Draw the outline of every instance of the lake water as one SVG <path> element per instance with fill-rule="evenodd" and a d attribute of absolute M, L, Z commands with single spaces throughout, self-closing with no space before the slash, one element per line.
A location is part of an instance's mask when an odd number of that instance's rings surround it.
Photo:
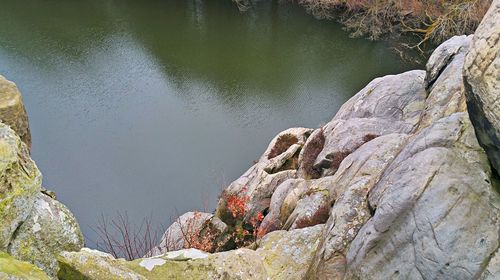
<path fill-rule="evenodd" d="M 241 14 L 229 0 L 116 0 L 75 1 L 61 0 L 3 0 L 0 11 L 0 73 L 16 83 L 23 94 L 29 115 L 33 139 L 32 156 L 44 175 L 44 186 L 56 192 L 59 200 L 66 204 L 78 219 L 90 247 L 96 236 L 91 229 L 101 214 L 112 216 L 118 211 L 127 213 L 132 222 L 152 214 L 154 223 L 168 224 L 171 216 L 193 209 L 203 210 L 203 204 L 212 211 L 221 188 L 242 174 L 262 153 L 271 139 L 280 131 L 293 126 L 317 127 L 330 120 L 342 104 L 375 77 L 404 71 L 412 67 L 402 62 L 386 43 L 350 38 L 336 23 L 316 20 L 297 7 L 266 1 L 250 12 Z"/>

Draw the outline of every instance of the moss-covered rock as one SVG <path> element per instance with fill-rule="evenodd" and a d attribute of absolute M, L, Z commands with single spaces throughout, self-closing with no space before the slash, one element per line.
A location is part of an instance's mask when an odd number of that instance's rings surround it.
<path fill-rule="evenodd" d="M 268 274 L 269 279 L 291 280 L 298 279 L 305 279 L 306 274 L 312 259 L 319 246 L 321 236 L 325 225 L 321 224 L 311 227 L 287 231 L 282 230 L 269 233 L 259 242 L 259 248 L 255 251 L 262 257 L 264 266 Z"/>
<path fill-rule="evenodd" d="M 29 156 L 29 152 L 26 146 L 9 126 L 0 123 L 0 215 L 1 219 L 0 228 L 0 250 L 6 250 L 12 238 L 14 233 L 19 226 L 28 216 L 34 204 L 35 198 L 41 187 L 41 175 L 35 164 Z"/>
<path fill-rule="evenodd" d="M 209 254 L 195 249 L 191 249 L 169 252 L 160 256 L 129 261 L 113 258 L 111 255 L 85 248 L 78 252 L 62 252 L 59 258 L 60 268 L 58 276 L 61 280 L 90 279 L 94 280 L 135 279 L 149 279 L 153 280 L 160 279 L 267 279 L 267 274 L 260 257 L 255 251 L 244 249 L 214 254 Z"/>
<path fill-rule="evenodd" d="M 6 253 L 0 251 L 0 279 L 3 280 L 49 280 L 49 277 L 41 270 L 35 266 L 29 263 L 17 260 L 12 257 Z"/>
<path fill-rule="evenodd" d="M 10 243 L 8 250 L 11 255 L 18 259 L 31 262 L 44 270 L 50 277 L 55 278 L 58 270 L 58 264 L 56 259 L 61 251 L 79 251 L 83 246 L 83 237 L 78 224 L 72 213 L 61 203 L 44 194 L 39 193 L 36 198 L 33 208 L 29 216 L 16 232 L 14 239 Z"/>

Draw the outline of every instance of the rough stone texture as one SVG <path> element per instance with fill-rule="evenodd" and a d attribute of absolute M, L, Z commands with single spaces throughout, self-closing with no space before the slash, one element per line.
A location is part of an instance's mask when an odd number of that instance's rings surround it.
<path fill-rule="evenodd" d="M 351 244 L 347 253 L 347 279 L 386 279 L 392 277 L 406 279 L 427 279 L 439 276 L 440 279 L 471 279 L 480 274 L 492 253 L 498 249 L 499 243 L 500 218 L 499 195 L 491 188 L 489 167 L 486 157 L 476 140 L 472 126 L 466 113 L 457 113 L 439 121 L 419 133 L 413 142 L 406 146 L 369 195 L 369 203 L 375 208 L 375 214 L 362 228 Z"/>
<path fill-rule="evenodd" d="M 171 251 L 180 250 L 186 247 L 186 235 L 190 235 L 197 234 L 201 231 L 205 222 L 213 217 L 213 215 L 208 213 L 198 212 L 188 212 L 178 217 L 171 225 L 170 225 L 162 236 L 160 244 L 156 247 L 151 250 L 146 256 L 154 256 L 162 254 Z"/>
<path fill-rule="evenodd" d="M 310 262 L 319 244 L 319 240 L 325 225 L 321 225 L 288 231 L 275 231 L 265 236 L 259 243 L 259 247 L 256 251 L 261 257 L 268 274 L 268 279 L 297 280 L 305 278 Z"/>
<path fill-rule="evenodd" d="M 210 254 L 194 249 L 187 249 L 169 252 L 153 257 L 127 261 L 123 259 L 116 259 L 108 254 L 85 248 L 78 252 L 62 252 L 58 260 L 61 268 L 57 277 L 62 280 L 77 280 L 81 279 L 90 280 L 136 279 L 140 280 L 145 279 L 252 279 L 260 280 L 265 279 L 275 279 L 284 280 L 304 278 L 310 262 L 319 243 L 319 238 L 323 229 L 323 224 L 303 229 L 288 231 L 275 231 L 262 239 L 257 250 L 241 249 L 225 252 Z"/>
<path fill-rule="evenodd" d="M 254 250 L 240 249 L 223 253 L 209 254 L 193 249 L 169 252 L 163 255 L 150 258 L 139 259 L 129 262 L 122 259 L 115 259 L 110 255 L 84 248 L 79 252 L 63 252 L 59 259 L 61 269 L 58 275 L 60 280 L 105 280 L 132 279 L 137 280 L 148 279 L 152 280 L 161 279 L 267 279 L 267 273 L 260 257 Z"/>
<path fill-rule="evenodd" d="M 474 35 L 470 50 L 466 57 L 463 71 L 467 97 L 468 110 L 473 123 L 480 143 L 487 153 L 491 162 L 496 170 L 500 172 L 500 27 L 500 0 L 494 0 L 488 12 L 477 29 Z"/>
<path fill-rule="evenodd" d="M 374 80 L 352 98 L 343 105 L 333 120 L 324 127 L 325 143 L 314 164 L 315 169 L 323 171 L 321 175 L 325 176 L 334 174 L 344 158 L 365 143 L 374 138 L 382 135 L 394 133 L 411 133 L 418 124 L 423 109 L 426 96 L 424 85 L 424 71 L 416 70 L 396 75 L 390 75 Z"/>
<path fill-rule="evenodd" d="M 27 145 L 29 150 L 31 146 L 31 136 L 29 126 L 28 117 L 23 102 L 22 97 L 17 87 L 13 82 L 9 81 L 0 75 L 0 122 L 1 122 L 9 126 L 20 136 L 22 141 Z"/>
<path fill-rule="evenodd" d="M 427 64 L 426 84 L 429 94 L 426 100 L 426 107 L 419 125 L 419 129 L 425 128 L 439 119 L 457 112 L 465 112 L 467 109 L 462 75 L 456 73 L 462 72 L 465 56 L 468 50 L 473 36 L 456 36 L 440 45 L 432 54 Z"/>
<path fill-rule="evenodd" d="M 311 133 L 313 129 L 301 128 L 292 128 L 282 132 L 275 137 L 257 163 L 253 166 L 239 178 L 229 185 L 224 191 L 217 207 L 216 216 L 229 225 L 235 224 L 234 218 L 228 208 L 227 199 L 230 196 L 236 196 L 243 200 L 248 200 L 246 203 L 245 215 L 242 219 L 248 223 L 257 213 L 261 213 L 269 209 L 271 197 L 277 186 L 288 179 L 296 178 L 299 154 L 302 147 Z"/>
<path fill-rule="evenodd" d="M 28 216 L 34 204 L 35 198 L 41 187 L 41 175 L 34 162 L 30 159 L 27 147 L 20 139 L 11 128 L 4 124 L 0 123 L 0 215 L 1 219 L 0 228 L 0 250 L 6 250 L 12 238 L 15 231 Z"/>
<path fill-rule="evenodd" d="M 342 279 L 346 268 L 345 254 L 351 241 L 355 238 L 359 230 L 371 216 L 371 212 L 368 202 L 368 194 L 387 167 L 399 153 L 406 143 L 408 136 L 404 134 L 389 134 L 377 138 L 363 145 L 343 161 L 333 185 L 334 190 L 332 198 L 335 202 L 331 209 L 328 221 L 322 239 L 322 243 L 311 269 L 324 278 Z"/>
<path fill-rule="evenodd" d="M 58 270 L 57 257 L 61 251 L 79 251 L 83 246 L 83 237 L 78 224 L 72 213 L 61 203 L 39 192 L 35 200 L 34 206 L 29 216 L 17 230 L 15 236 L 9 245 L 8 252 L 17 259 L 30 262 L 34 264 L 45 271 L 51 278 L 55 278 Z"/>
<path fill-rule="evenodd" d="M 49 280 L 49 277 L 41 270 L 35 266 L 29 263 L 17 260 L 12 257 L 6 253 L 0 251 L 0 279 L 5 280 Z"/>

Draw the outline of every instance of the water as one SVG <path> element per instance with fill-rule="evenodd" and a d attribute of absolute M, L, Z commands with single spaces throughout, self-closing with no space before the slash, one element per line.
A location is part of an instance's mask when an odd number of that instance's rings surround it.
<path fill-rule="evenodd" d="M 155 223 L 168 224 L 171 216 L 192 209 L 213 208 L 221 188 L 239 176 L 258 158 L 274 135 L 280 131 L 293 126 L 316 127 L 330 120 L 345 101 L 375 77 L 404 71 L 409 69 L 385 43 L 349 38 L 338 24 L 316 20 L 297 7 L 279 5 L 270 1 L 243 15 L 228 0 L 147 0 L 93 1 L 43 0 L 3 0 L 0 12 L 0 73 L 17 83 L 24 97 L 30 120 L 33 139 L 32 155 L 44 175 L 44 186 L 56 192 L 60 201 L 66 204 L 78 218 L 89 246 L 94 246 L 95 235 L 92 230 L 101 214 L 112 217 L 117 211 L 126 212 L 133 222 L 151 214 Z"/>

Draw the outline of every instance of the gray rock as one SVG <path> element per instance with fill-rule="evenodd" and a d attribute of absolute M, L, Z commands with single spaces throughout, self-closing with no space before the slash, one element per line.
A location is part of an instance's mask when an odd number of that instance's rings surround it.
<path fill-rule="evenodd" d="M 495 169 L 500 172 L 500 27 L 500 0 L 494 0 L 488 12 L 479 26 L 476 31 L 469 52 L 466 57 L 463 71 L 467 97 L 468 110 L 478 138 L 481 145 L 486 151 Z"/>
<path fill-rule="evenodd" d="M 256 251 L 261 257 L 269 278 L 267 279 L 294 280 L 305 279 L 306 274 L 310 263 L 318 247 L 320 238 L 324 228 L 323 224 L 301 229 L 286 231 L 282 230 L 273 232 L 265 236 L 259 243 L 259 247 Z"/>
<path fill-rule="evenodd" d="M 298 163 L 298 158 L 302 147 L 311 133 L 313 129 L 303 128 L 292 128 L 282 132 L 275 137 L 257 163 L 253 166 L 239 178 L 230 184 L 223 192 L 216 211 L 216 216 L 229 225 L 234 225 L 236 219 L 241 219 L 248 223 L 257 214 L 266 211 L 270 205 L 271 197 L 277 186 L 288 179 L 296 178 Z M 229 197 L 236 197 L 240 200 L 245 201 L 245 212 L 242 217 L 235 217 L 228 207 L 227 202 Z"/>
<path fill-rule="evenodd" d="M 343 161 L 339 170 L 335 175 L 335 180 L 332 180 L 332 193 L 331 198 L 334 203 L 327 222 L 325 231 L 321 239 L 322 243 L 316 254 L 315 260 L 311 267 L 311 273 L 318 275 L 323 279 L 343 279 L 347 263 L 345 257 L 350 244 L 361 228 L 371 216 L 368 200 L 368 194 L 377 182 L 387 167 L 401 151 L 406 143 L 408 136 L 404 134 L 389 134 L 377 138 L 363 145 Z"/>
<path fill-rule="evenodd" d="M 314 164 L 314 168 L 318 170 L 324 169 L 322 176 L 333 175 L 344 158 L 365 143 L 374 138 L 382 135 L 394 133 L 410 133 L 416 129 L 425 104 L 426 93 L 424 87 L 424 71 L 415 70 L 397 75 L 391 75 L 376 79 L 371 82 L 362 90 L 343 105 L 333 120 L 324 127 L 325 143 Z"/>
<path fill-rule="evenodd" d="M 369 196 L 370 205 L 375 208 L 375 214 L 362 228 L 349 247 L 347 254 L 347 279 L 385 279 L 393 277 L 399 279 L 425 279 L 438 277 L 442 279 L 472 279 L 481 273 L 484 268 L 484 263 L 499 246 L 500 217 L 499 196 L 491 187 L 489 166 L 485 155 L 476 140 L 472 126 L 466 113 L 457 113 L 443 119 L 421 131 L 411 143 L 405 147 L 398 157 L 386 171 Z"/>
<path fill-rule="evenodd" d="M 39 192 L 35 200 L 34 206 L 29 216 L 17 230 L 15 235 L 8 248 L 8 252 L 15 258 L 23 261 L 27 261 L 34 264 L 46 272 L 51 278 L 56 279 L 57 272 L 59 268 L 56 259 L 60 252 L 65 251 L 79 251 L 83 246 L 83 237 L 78 224 L 72 213 L 61 203 Z"/>
<path fill-rule="evenodd" d="M 200 212 L 187 212 L 177 218 L 167 229 L 161 238 L 160 244 L 147 253 L 146 257 L 154 256 L 166 253 L 166 252 L 180 250 L 192 246 L 190 242 L 197 238 L 202 229 L 205 222 L 213 217 L 212 214 Z"/>
<path fill-rule="evenodd" d="M 419 129 L 423 129 L 439 119 L 450 115 L 457 112 L 465 112 L 467 109 L 463 81 L 461 73 L 463 67 L 465 56 L 469 48 L 473 36 L 456 36 L 441 44 L 432 54 L 427 64 L 426 81 L 429 94 L 426 100 L 426 106 L 419 124 Z"/>

